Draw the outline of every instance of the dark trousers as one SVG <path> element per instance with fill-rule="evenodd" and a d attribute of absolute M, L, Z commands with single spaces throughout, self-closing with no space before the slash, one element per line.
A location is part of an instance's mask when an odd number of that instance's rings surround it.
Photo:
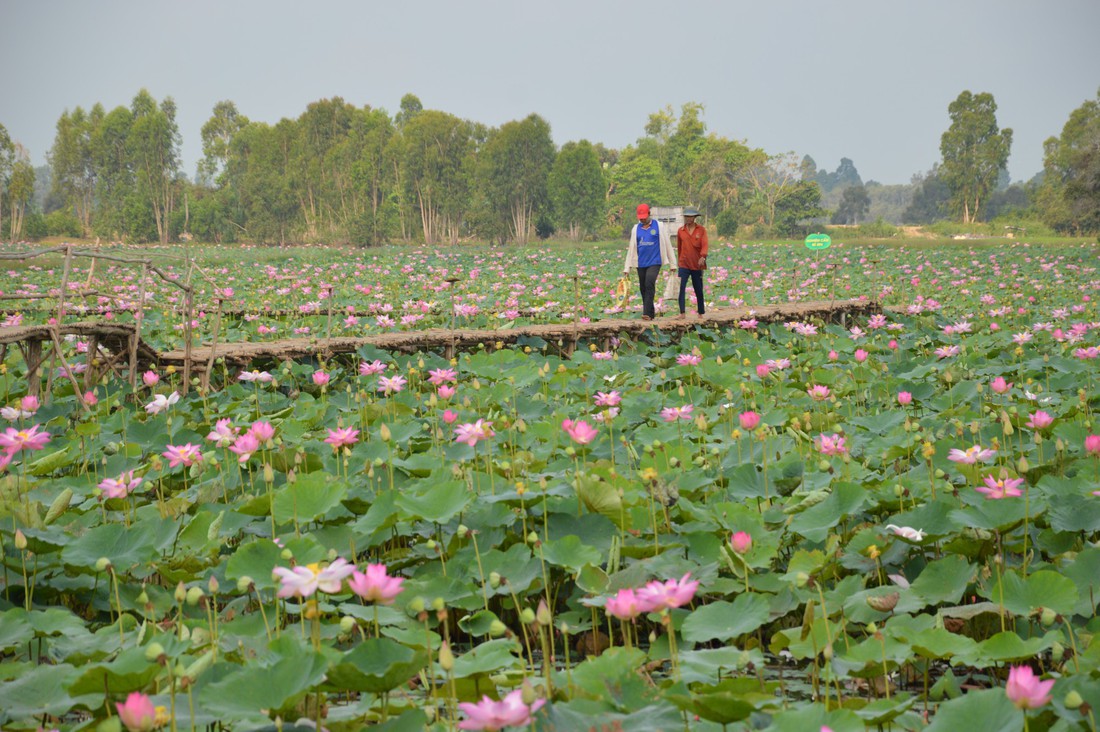
<path fill-rule="evenodd" d="M 643 316 L 655 317 L 655 308 L 654 303 L 656 288 L 656 284 L 661 267 L 661 265 L 654 265 L 646 267 L 637 267 L 639 281 L 640 291 L 643 303 Z"/>
<path fill-rule="evenodd" d="M 678 273 L 680 278 L 679 299 L 679 310 L 681 314 L 685 313 L 686 289 L 688 277 L 690 276 L 697 303 L 697 311 L 700 315 L 705 313 L 703 290 L 703 270 L 691 270 L 686 268 L 680 267 Z"/>

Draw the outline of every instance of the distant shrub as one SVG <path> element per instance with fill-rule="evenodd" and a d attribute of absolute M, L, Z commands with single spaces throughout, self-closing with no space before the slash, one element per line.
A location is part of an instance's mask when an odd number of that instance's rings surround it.
<path fill-rule="evenodd" d="M 898 228 L 880 217 L 876 221 L 859 225 L 857 228 L 856 236 L 860 238 L 890 238 L 896 236 L 898 232 Z"/>
<path fill-rule="evenodd" d="M 46 215 L 45 220 L 46 235 L 74 238 L 81 236 L 82 232 L 82 228 L 78 219 L 68 211 L 59 210 Z"/>
<path fill-rule="evenodd" d="M 737 231 L 739 224 L 737 213 L 733 208 L 727 208 L 722 211 L 715 217 L 716 229 L 716 234 L 721 237 L 727 237 L 732 238 L 736 237 Z"/>

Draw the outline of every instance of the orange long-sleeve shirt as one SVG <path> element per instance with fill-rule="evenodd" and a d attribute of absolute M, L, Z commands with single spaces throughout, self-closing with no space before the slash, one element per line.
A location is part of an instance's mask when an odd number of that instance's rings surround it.
<path fill-rule="evenodd" d="M 686 226 L 678 228 L 677 238 L 679 251 L 678 262 L 679 267 L 695 270 L 702 269 L 699 259 L 706 256 L 708 252 L 708 238 L 706 230 L 702 225 L 696 224 L 691 232 Z"/>

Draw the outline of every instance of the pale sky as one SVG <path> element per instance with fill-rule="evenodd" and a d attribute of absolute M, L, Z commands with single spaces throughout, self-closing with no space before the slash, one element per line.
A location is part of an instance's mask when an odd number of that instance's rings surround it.
<path fill-rule="evenodd" d="M 299 116 L 311 101 L 337 96 L 354 105 L 397 111 L 401 97 L 411 91 L 428 107 L 494 126 L 535 113 L 549 121 L 556 144 L 583 138 L 619 149 L 641 138 L 648 115 L 670 103 L 702 102 L 708 131 L 777 153 L 811 154 L 821 169 L 834 170 L 842 157 L 852 158 L 863 179 L 902 184 L 940 159 L 939 139 L 950 123 L 946 108 L 962 90 L 994 94 L 999 125 L 1015 130 L 1009 172 L 1014 180 L 1028 179 L 1042 168 L 1043 140 L 1059 134 L 1071 111 L 1098 94 L 1100 75 L 1095 39 L 1100 23 L 1099 0 L 775 0 L 733 1 L 425 0 L 418 2 L 243 0 L 0 0 L 0 123 L 42 165 L 52 144 L 57 120 L 66 108 L 128 105 L 140 88 L 176 100 L 185 172 L 192 177 L 201 152 L 200 130 L 218 100 L 232 100 L 248 118 L 269 123 Z"/>

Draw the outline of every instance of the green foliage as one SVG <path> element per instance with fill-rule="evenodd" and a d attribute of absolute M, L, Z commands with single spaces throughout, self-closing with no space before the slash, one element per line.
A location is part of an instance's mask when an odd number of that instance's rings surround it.
<path fill-rule="evenodd" d="M 902 216 L 902 222 L 912 224 L 931 224 L 946 218 L 949 214 L 951 195 L 950 189 L 937 167 L 916 181 L 916 187 L 911 201 Z"/>
<path fill-rule="evenodd" d="M 1046 153 L 1044 161 L 1043 202 L 1044 219 L 1059 231 L 1086 232 L 1100 232 L 1100 90 L 1096 99 L 1088 100 L 1072 112 L 1059 137 L 1048 139 L 1045 144 Z"/>
<path fill-rule="evenodd" d="M 509 239 L 525 245 L 533 231 L 537 214 L 549 207 L 548 179 L 554 162 L 555 152 L 548 122 L 533 114 L 523 120 L 505 123 L 499 130 L 491 133 L 487 142 L 478 154 L 477 181 L 491 211 L 504 218 L 503 226 L 509 233 Z"/>
<path fill-rule="evenodd" d="M 587 140 L 564 144 L 555 160 L 548 179 L 548 187 L 556 220 L 563 229 L 568 229 L 570 240 L 577 241 L 584 235 L 595 231 L 598 227 L 604 211 L 604 197 L 605 187 L 600 162 L 595 149 Z"/>
<path fill-rule="evenodd" d="M 736 236 L 739 224 L 738 213 L 733 207 L 722 210 L 715 218 L 716 232 L 720 237 L 727 237 L 731 238 Z"/>
<path fill-rule="evenodd" d="M 844 189 L 839 205 L 832 217 L 830 224 L 858 224 L 861 219 L 865 218 L 871 204 L 871 200 L 864 186 L 860 184 L 850 186 Z"/>

